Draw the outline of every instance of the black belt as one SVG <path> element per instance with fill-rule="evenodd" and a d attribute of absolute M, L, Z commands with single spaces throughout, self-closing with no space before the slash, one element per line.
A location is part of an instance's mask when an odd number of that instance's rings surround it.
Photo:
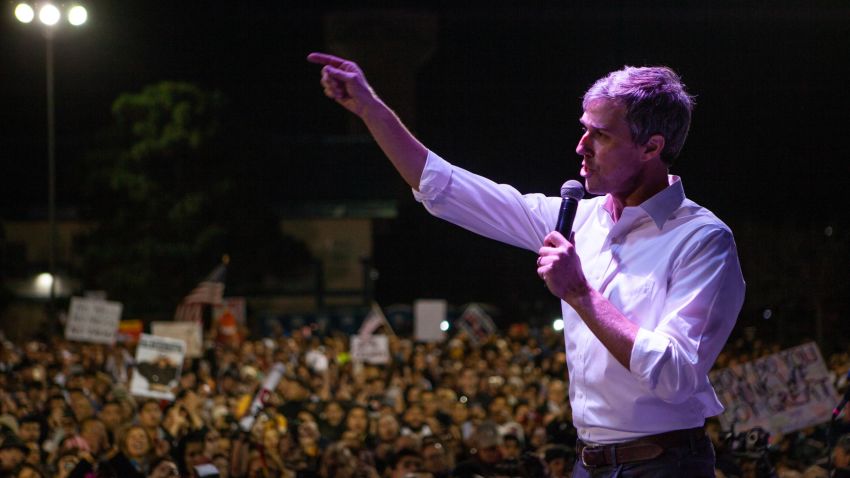
<path fill-rule="evenodd" d="M 697 441 L 706 438 L 704 427 L 697 427 L 690 429 L 678 430 L 642 437 L 634 440 L 621 443 L 606 445 L 589 445 L 577 439 L 576 449 L 577 455 L 586 467 L 596 467 L 644 461 L 656 458 L 662 454 L 665 449 L 686 446 L 692 446 Z"/>

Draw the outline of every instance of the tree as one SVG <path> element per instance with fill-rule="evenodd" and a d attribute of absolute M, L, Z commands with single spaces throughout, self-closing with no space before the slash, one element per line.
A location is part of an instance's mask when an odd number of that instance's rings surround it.
<path fill-rule="evenodd" d="M 237 270 L 242 259 L 231 248 L 265 256 L 262 261 L 242 261 L 254 267 L 274 268 L 280 262 L 300 265 L 283 269 L 296 272 L 310 263 L 310 256 L 302 245 L 276 232 L 276 219 L 245 192 L 246 188 L 234 181 L 230 170 L 237 167 L 222 133 L 222 119 L 225 103 L 222 93 L 205 91 L 192 83 L 162 82 L 143 88 L 140 92 L 122 94 L 111 107 L 114 123 L 103 139 L 105 146 L 90 155 L 86 184 L 90 214 L 97 224 L 95 230 L 82 240 L 84 278 L 88 289 L 105 289 L 111 298 L 124 302 L 126 313 L 152 317 L 172 313 L 177 302 L 216 264 L 223 253 L 230 252 Z M 243 272 L 243 277 L 264 271 Z M 244 231 L 263 232 L 256 235 Z"/>

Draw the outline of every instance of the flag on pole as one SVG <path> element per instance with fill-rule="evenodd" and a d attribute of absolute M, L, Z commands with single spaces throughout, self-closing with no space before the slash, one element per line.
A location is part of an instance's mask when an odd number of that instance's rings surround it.
<path fill-rule="evenodd" d="M 206 304 L 216 305 L 221 304 L 225 285 L 226 270 L 229 262 L 229 256 L 225 255 L 219 265 L 211 271 L 209 275 L 196 286 L 181 302 L 176 308 L 174 321 L 183 321 L 202 322 L 203 314 L 203 306 Z"/>
<path fill-rule="evenodd" d="M 395 335 L 393 330 L 382 311 L 379 305 L 375 302 L 373 302 L 371 309 L 364 320 L 358 333 L 358 335 L 365 338 L 371 336 L 376 330 L 382 326 L 384 326 L 388 335 Z"/>

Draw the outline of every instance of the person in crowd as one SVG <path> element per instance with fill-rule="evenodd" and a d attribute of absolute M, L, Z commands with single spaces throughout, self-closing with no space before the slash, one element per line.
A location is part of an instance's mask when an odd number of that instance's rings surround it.
<path fill-rule="evenodd" d="M 119 432 L 117 453 L 100 464 L 98 474 L 106 478 L 134 478 L 145 477 L 149 471 L 149 467 L 155 456 L 155 452 L 149 432 L 146 428 L 140 425 L 128 425 Z"/>
<path fill-rule="evenodd" d="M 17 469 L 15 474 L 15 478 L 47 478 L 47 476 L 41 467 L 38 465 L 30 463 L 22 463 Z"/>
<path fill-rule="evenodd" d="M 495 423 L 486 421 L 478 425 L 471 439 L 471 458 L 457 464 L 452 473 L 452 477 L 471 477 L 476 474 L 485 477 L 496 476 L 499 465 L 503 462 L 502 450 L 503 440 Z"/>
<path fill-rule="evenodd" d="M 330 441 L 335 441 L 339 439 L 345 429 L 345 411 L 341 404 L 336 400 L 332 400 L 324 404 L 320 418 L 319 425 L 322 436 L 326 438 Z"/>
<path fill-rule="evenodd" d="M 421 455 L 423 463 L 423 469 L 435 478 L 448 478 L 454 466 L 454 459 L 453 454 L 437 437 L 427 437 L 423 439 Z"/>
<path fill-rule="evenodd" d="M 16 435 L 12 434 L 8 434 L 4 437 L 0 437 L 3 440 L 0 444 L 0 477 L 9 477 L 13 476 L 18 466 L 23 462 L 30 451 L 28 446 Z"/>
<path fill-rule="evenodd" d="M 181 476 L 177 465 L 173 459 L 169 456 L 164 456 L 154 459 L 150 466 L 150 471 L 146 478 L 178 478 Z"/>
<path fill-rule="evenodd" d="M 553 445 L 546 449 L 544 457 L 546 462 L 547 478 L 564 478 L 569 477 L 572 470 L 572 465 L 573 455 L 568 448 L 560 445 Z"/>

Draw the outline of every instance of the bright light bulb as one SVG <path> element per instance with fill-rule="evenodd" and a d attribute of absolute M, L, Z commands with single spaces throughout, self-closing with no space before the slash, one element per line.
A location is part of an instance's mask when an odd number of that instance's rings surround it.
<path fill-rule="evenodd" d="M 74 26 L 79 26 L 83 24 L 87 21 L 87 10 L 83 6 L 79 5 L 75 5 L 69 9 L 68 14 L 68 22 Z"/>
<path fill-rule="evenodd" d="M 443 320 L 440 324 L 440 327 L 441 331 L 445 332 L 448 331 L 450 326 L 448 321 L 447 320 Z"/>
<path fill-rule="evenodd" d="M 48 273 L 41 273 L 36 276 L 35 282 L 36 288 L 40 291 L 45 292 L 49 292 L 53 279 L 52 275 Z"/>
<path fill-rule="evenodd" d="M 49 26 L 53 26 L 60 20 L 61 14 L 58 8 L 51 4 L 46 4 L 39 10 L 39 20 L 44 24 Z"/>
<path fill-rule="evenodd" d="M 35 14 L 33 8 L 29 5 L 25 3 L 21 3 L 16 6 L 15 11 L 15 15 L 18 20 L 23 23 L 30 23 L 34 18 Z"/>
<path fill-rule="evenodd" d="M 557 319 L 553 321 L 552 326 L 555 331 L 562 331 L 564 328 L 564 323 L 563 319 Z"/>

